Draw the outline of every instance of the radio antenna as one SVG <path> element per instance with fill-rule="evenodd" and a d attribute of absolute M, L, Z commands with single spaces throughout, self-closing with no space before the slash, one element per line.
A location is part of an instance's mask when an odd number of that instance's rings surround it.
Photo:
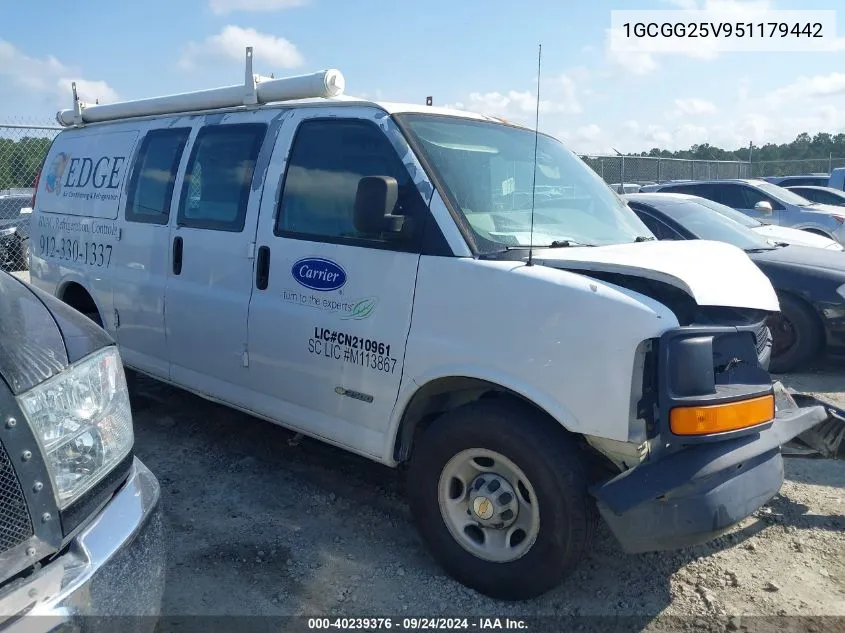
<path fill-rule="evenodd" d="M 533 171 L 531 205 L 529 242 L 529 252 L 527 264 L 529 266 L 533 265 L 533 237 L 534 219 L 535 201 L 536 181 L 537 159 L 538 137 L 540 97 L 541 64 L 542 48 L 541 43 L 538 50 L 537 95 L 535 121 L 535 129 Z"/>

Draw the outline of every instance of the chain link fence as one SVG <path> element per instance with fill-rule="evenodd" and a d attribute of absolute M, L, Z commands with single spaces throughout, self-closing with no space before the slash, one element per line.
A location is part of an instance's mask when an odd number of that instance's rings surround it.
<path fill-rule="evenodd" d="M 20 120 L 14 122 L 0 123 L 0 269 L 11 272 L 26 271 L 29 267 L 31 204 L 36 178 L 53 139 L 61 128 L 48 122 Z"/>
<path fill-rule="evenodd" d="M 772 176 L 790 176 L 816 174 L 823 175 L 829 175 L 833 169 L 845 167 L 845 158 L 838 158 L 830 156 L 826 158 L 772 161 L 757 161 L 752 164 L 752 177 L 757 178 Z"/>
<path fill-rule="evenodd" d="M 637 189 L 631 185 L 643 185 L 663 182 L 671 180 L 695 180 L 756 178 L 816 174 L 829 175 L 833 169 L 845 167 L 845 158 L 832 157 L 815 159 L 799 159 L 776 161 L 758 161 L 754 162 L 681 159 L 629 156 L 581 155 L 582 159 L 608 183 L 620 190 L 623 183 L 628 185 L 628 191 Z"/>
<path fill-rule="evenodd" d="M 750 178 L 752 171 L 750 162 L 680 159 L 653 157 L 623 156 L 599 156 L 581 155 L 582 159 L 608 183 L 617 186 L 621 184 L 641 185 L 652 184 L 673 180 L 698 180 L 721 179 Z"/>

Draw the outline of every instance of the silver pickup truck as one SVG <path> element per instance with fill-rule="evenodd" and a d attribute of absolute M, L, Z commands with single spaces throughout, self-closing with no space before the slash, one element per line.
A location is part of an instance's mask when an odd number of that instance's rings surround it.
<path fill-rule="evenodd" d="M 0 272 L 0 633 L 46 631 L 150 630 L 156 626 L 164 588 L 164 545 L 159 485 L 154 475 L 133 455 L 133 423 L 124 371 L 117 349 L 109 335 L 75 310 L 4 272 Z M 114 616 L 122 616 L 119 628 Z"/>

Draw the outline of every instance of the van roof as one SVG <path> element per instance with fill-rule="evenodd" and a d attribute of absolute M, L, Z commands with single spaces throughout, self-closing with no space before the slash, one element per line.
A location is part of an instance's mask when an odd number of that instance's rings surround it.
<path fill-rule="evenodd" d="M 367 105 L 377 107 L 388 114 L 409 113 L 439 114 L 478 120 L 509 122 L 499 118 L 458 109 L 415 104 L 371 100 L 344 94 L 345 80 L 340 70 L 330 69 L 292 77 L 265 77 L 254 74 L 252 67 L 252 48 L 247 46 L 244 83 L 190 92 L 173 94 L 108 104 L 85 104 L 78 98 L 75 81 L 72 85 L 73 108 L 59 111 L 55 117 L 63 127 L 79 127 L 99 123 L 120 122 L 176 116 L 190 116 L 199 114 L 237 111 L 245 109 L 266 108 L 271 109 L 305 107 L 319 105 Z"/>
<path fill-rule="evenodd" d="M 493 115 L 453 108 L 398 102 L 374 100 L 344 95 L 339 97 L 317 98 L 273 102 L 256 106 L 234 106 L 219 108 L 209 108 L 158 114 L 143 114 L 112 119 L 104 121 L 87 122 L 81 127 L 88 127 L 169 117 L 192 116 L 216 113 L 238 112 L 247 108 L 254 110 L 325 106 L 329 105 L 342 107 L 357 106 L 369 106 L 378 108 L 389 115 L 398 114 L 429 114 L 462 118 L 470 120 L 496 122 L 528 130 L 527 126 Z M 65 126 L 66 130 L 78 129 L 78 126 Z"/>

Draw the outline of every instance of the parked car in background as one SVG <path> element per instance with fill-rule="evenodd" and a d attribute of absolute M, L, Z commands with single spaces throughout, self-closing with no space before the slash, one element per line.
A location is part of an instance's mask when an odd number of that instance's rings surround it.
<path fill-rule="evenodd" d="M 825 186 L 790 186 L 786 188 L 813 202 L 835 206 L 845 206 L 845 191 Z"/>
<path fill-rule="evenodd" d="M 5 272 L 0 272 L 0 631 L 109 631 L 117 620 L 90 616 L 132 616 L 131 633 L 153 629 L 160 610 L 165 578 L 164 544 L 159 485 L 152 473 L 133 455 L 134 438 L 132 413 L 121 358 L 112 338 L 78 311 Z"/>
<path fill-rule="evenodd" d="M 845 167 L 840 167 L 832 170 L 830 176 L 827 186 L 834 189 L 841 190 L 845 190 Z"/>
<path fill-rule="evenodd" d="M 783 244 L 774 246 L 757 233 L 711 208 L 693 196 L 681 194 L 643 193 L 624 196 L 631 208 L 660 240 L 711 240 L 729 243 L 744 250 L 770 280 L 778 295 L 781 312 L 768 318 L 772 337 L 772 351 L 769 369 L 774 373 L 794 371 L 803 367 L 823 351 L 845 353 L 845 257 L 840 253 L 822 249 Z"/>
<path fill-rule="evenodd" d="M 830 177 L 828 173 L 820 173 L 789 176 L 765 177 L 761 178 L 761 180 L 783 187 L 796 186 L 800 185 L 821 186 L 827 186 Z"/>
<path fill-rule="evenodd" d="M 634 183 L 611 183 L 609 186 L 618 193 L 633 193 L 637 192 L 641 189 L 642 185 Z"/>
<path fill-rule="evenodd" d="M 0 195 L 0 270 L 15 271 L 28 270 L 29 250 L 30 220 L 32 216 L 30 204 L 32 199 L 32 195 L 16 194 Z"/>
<path fill-rule="evenodd" d="M 807 231 L 766 223 L 751 217 L 741 212 L 706 198 L 696 197 L 697 202 L 714 210 L 732 219 L 762 236 L 774 246 L 783 243 L 802 246 L 829 249 L 835 251 L 845 251 L 845 247 L 832 239 Z M 663 195 L 686 195 L 667 193 Z"/>
<path fill-rule="evenodd" d="M 681 183 L 668 183 L 642 188 L 641 192 L 671 192 L 688 194 L 706 198 L 730 207 L 763 222 L 799 229 L 818 234 L 845 245 L 845 210 L 838 207 L 815 203 L 785 188 L 760 180 L 734 179 L 736 180 L 716 180 Z"/>

